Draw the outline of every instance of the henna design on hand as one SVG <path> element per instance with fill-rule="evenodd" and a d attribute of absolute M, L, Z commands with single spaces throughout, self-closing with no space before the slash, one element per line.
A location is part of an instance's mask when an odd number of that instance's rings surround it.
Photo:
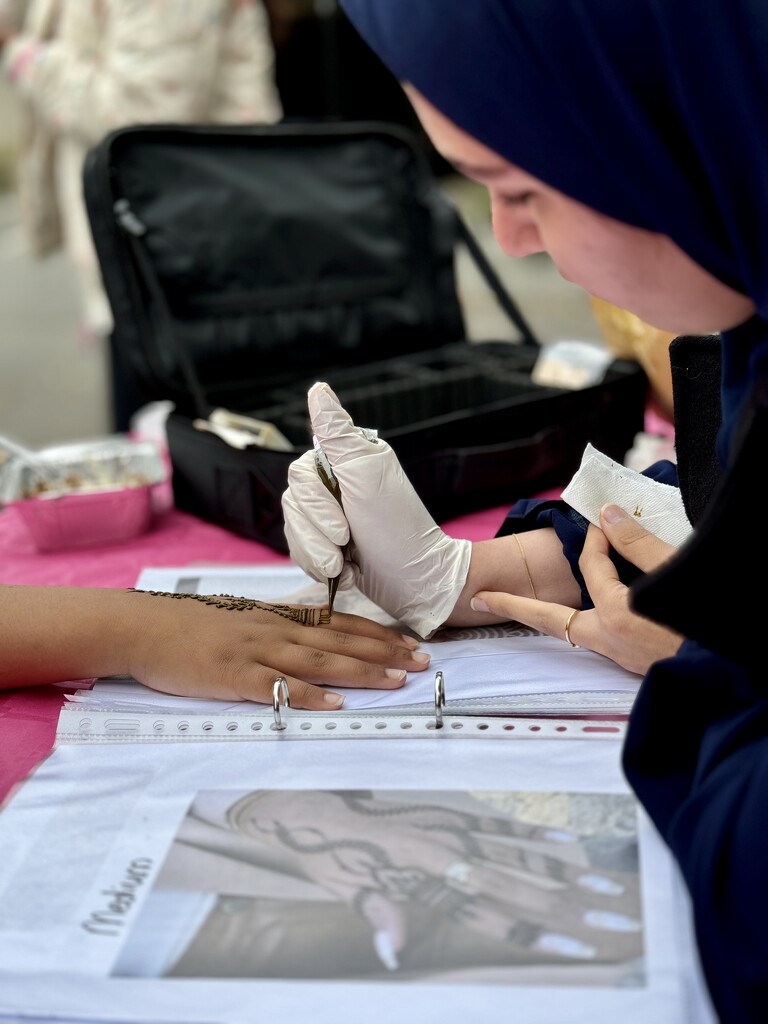
<path fill-rule="evenodd" d="M 177 599 L 192 599 L 214 607 L 236 611 L 244 611 L 263 610 L 277 615 L 301 625 L 314 627 L 328 625 L 332 619 L 329 608 L 306 606 L 294 606 L 277 603 L 272 603 L 225 594 L 214 595 L 138 590 L 134 588 L 128 588 L 128 592 Z"/>

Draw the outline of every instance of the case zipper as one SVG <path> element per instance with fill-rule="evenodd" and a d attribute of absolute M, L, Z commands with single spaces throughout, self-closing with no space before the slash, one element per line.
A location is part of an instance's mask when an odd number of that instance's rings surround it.
<path fill-rule="evenodd" d="M 118 224 L 122 230 L 134 237 L 141 237 L 145 235 L 147 231 L 147 227 L 133 211 L 127 198 L 118 198 L 113 205 L 113 212 Z"/>

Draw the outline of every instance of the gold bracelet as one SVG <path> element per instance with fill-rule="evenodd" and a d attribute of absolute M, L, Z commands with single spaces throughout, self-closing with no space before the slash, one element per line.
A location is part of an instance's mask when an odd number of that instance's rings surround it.
<path fill-rule="evenodd" d="M 534 599 L 538 599 L 527 559 L 523 546 L 517 534 L 513 534 L 518 546 L 529 582 L 532 593 Z"/>

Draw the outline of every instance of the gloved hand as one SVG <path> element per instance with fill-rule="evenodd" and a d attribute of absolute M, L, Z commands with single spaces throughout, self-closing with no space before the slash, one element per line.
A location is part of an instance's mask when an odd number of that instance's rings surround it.
<path fill-rule="evenodd" d="M 450 538 L 437 526 L 407 478 L 389 443 L 379 438 L 371 441 L 364 430 L 355 425 L 328 384 L 320 382 L 309 388 L 308 403 L 312 429 L 328 459 L 339 484 L 343 508 L 324 485 L 317 472 L 314 451 L 308 451 L 289 466 L 288 487 L 282 498 L 286 537 L 292 558 L 312 577 L 320 582 L 340 574 L 339 589 L 346 589 L 356 585 L 371 600 L 423 638 L 429 637 L 450 615 L 466 582 L 471 554 L 471 542 Z"/>

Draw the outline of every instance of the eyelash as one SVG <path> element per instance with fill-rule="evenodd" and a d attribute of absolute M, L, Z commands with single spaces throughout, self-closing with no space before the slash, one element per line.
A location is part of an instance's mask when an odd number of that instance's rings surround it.
<path fill-rule="evenodd" d="M 527 202 L 531 197 L 533 193 L 531 191 L 513 195 L 506 195 L 502 194 L 498 197 L 502 203 L 507 206 L 518 206 Z"/>

